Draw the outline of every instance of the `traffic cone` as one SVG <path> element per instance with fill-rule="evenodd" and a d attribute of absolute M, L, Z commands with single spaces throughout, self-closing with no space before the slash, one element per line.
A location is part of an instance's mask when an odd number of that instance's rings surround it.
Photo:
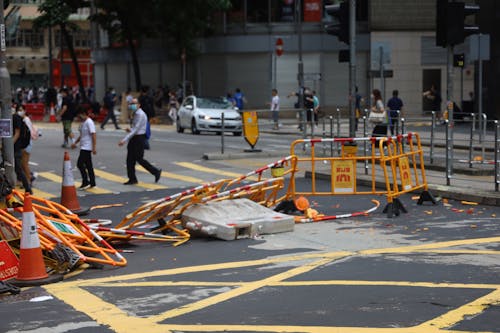
<path fill-rule="evenodd" d="M 72 172 L 71 163 L 68 151 L 66 151 L 64 155 L 63 174 L 63 178 L 61 194 L 61 201 L 60 203 L 72 212 L 78 215 L 85 215 L 89 212 L 90 208 L 82 208 L 79 203 L 76 192 L 76 189 L 74 184 L 74 180 Z"/>
<path fill-rule="evenodd" d="M 20 246 L 20 250 L 19 267 L 17 276 L 11 283 L 17 286 L 36 286 L 51 283 L 62 280 L 62 274 L 48 276 L 43 258 L 35 217 L 32 206 L 32 200 L 30 194 L 26 191 L 24 198 L 24 202 L 22 218 L 22 230 Z"/>
<path fill-rule="evenodd" d="M 54 105 L 52 102 L 50 105 L 50 115 L 49 122 L 53 123 L 57 122 L 55 112 Z"/>

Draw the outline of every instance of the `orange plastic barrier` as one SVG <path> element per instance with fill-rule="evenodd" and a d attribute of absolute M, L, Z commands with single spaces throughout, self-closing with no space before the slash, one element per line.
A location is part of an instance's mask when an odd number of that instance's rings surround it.
<path fill-rule="evenodd" d="M 70 267 L 74 266 L 79 260 L 95 263 L 116 266 L 124 266 L 128 263 L 125 258 L 95 231 L 93 230 L 76 215 L 60 204 L 39 197 L 31 196 L 33 211 L 35 217 L 42 250 L 46 251 L 53 257 L 57 259 L 66 259 L 69 263 Z M 22 224 L 19 218 L 12 214 L 23 213 L 23 207 L 15 207 L 6 209 L 0 210 L 0 221 L 16 229 L 20 232 L 22 229 Z M 15 197 L 18 202 L 24 202 L 24 194 L 14 189 L 11 195 Z"/>
<path fill-rule="evenodd" d="M 341 195 L 386 195 L 388 203 L 384 210 L 388 217 L 407 211 L 397 197 L 401 194 L 418 190 L 423 190 L 418 202 L 420 205 L 424 201 L 436 202 L 429 192 L 425 174 L 423 155 L 420 139 L 418 133 L 410 133 L 391 137 L 341 138 L 319 138 L 295 140 L 291 145 L 290 151 L 293 155 L 300 145 L 310 145 L 310 153 L 306 155 L 302 154 L 297 157 L 297 167 L 306 169 L 311 175 L 311 188 L 305 191 L 297 191 L 293 177 L 290 182 L 291 188 L 290 196 L 297 196 L 301 195 L 310 196 L 316 195 L 320 196 Z M 341 145 L 340 156 L 328 156 L 316 153 L 317 145 L 322 144 L 329 145 L 334 143 Z M 364 172 L 371 175 L 371 182 L 368 190 L 360 190 L 357 185 L 358 164 L 364 165 Z M 316 185 L 317 171 L 322 171 L 330 174 L 330 187 L 323 191 L 318 190 Z M 359 156 L 357 148 L 361 145 L 369 147 L 369 154 Z M 382 175 L 386 188 L 377 188 L 377 175 Z M 403 145 L 407 146 L 406 152 Z"/>
<path fill-rule="evenodd" d="M 29 115 L 31 119 L 36 121 L 40 121 L 44 119 L 45 111 L 45 107 L 43 103 L 27 103 L 23 105 L 25 106 L 24 107 L 27 115 Z"/>

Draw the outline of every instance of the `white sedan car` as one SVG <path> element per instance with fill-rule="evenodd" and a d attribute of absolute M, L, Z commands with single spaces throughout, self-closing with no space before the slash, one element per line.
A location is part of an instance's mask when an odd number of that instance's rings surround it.
<path fill-rule="evenodd" d="M 184 129 L 189 128 L 193 134 L 198 134 L 202 131 L 209 132 L 215 132 L 218 134 L 222 134 L 222 113 L 224 113 L 224 131 L 232 132 L 236 136 L 242 135 L 242 117 L 233 104 L 224 97 L 205 97 L 187 96 L 178 110 L 176 124 L 177 132 L 183 133 Z"/>

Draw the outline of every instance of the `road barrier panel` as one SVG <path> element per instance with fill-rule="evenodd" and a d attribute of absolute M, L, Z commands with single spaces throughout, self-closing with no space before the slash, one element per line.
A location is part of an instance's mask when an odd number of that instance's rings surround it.
<path fill-rule="evenodd" d="M 298 146 L 308 145 L 311 151 L 297 155 L 297 168 L 303 167 L 311 172 L 311 190 L 297 191 L 294 179 L 291 180 L 291 195 L 296 196 L 302 195 L 309 196 L 350 195 L 386 195 L 388 203 L 384 210 L 388 217 L 399 216 L 400 212 L 407 212 L 398 197 L 402 194 L 419 190 L 422 192 L 418 201 L 419 206 L 425 201 L 430 201 L 435 204 L 435 200 L 429 191 L 426 179 L 422 148 L 419 135 L 414 132 L 390 137 L 338 138 L 319 138 L 294 140 L 290 148 L 290 154 L 294 156 Z M 368 166 L 364 169 L 371 175 L 371 182 L 368 190 L 361 191 L 357 186 L 357 162 L 361 162 Z M 341 145 L 340 156 L 323 156 L 316 154 L 316 147 L 317 143 L 336 143 Z M 325 191 L 318 190 L 316 184 L 317 172 L 322 170 L 330 175 L 330 188 Z M 354 146 L 360 143 L 369 144 L 369 154 L 359 155 L 359 150 Z M 376 175 L 383 175 L 385 187 L 384 189 L 377 189 Z M 409 148 L 404 150 L 404 144 Z"/>

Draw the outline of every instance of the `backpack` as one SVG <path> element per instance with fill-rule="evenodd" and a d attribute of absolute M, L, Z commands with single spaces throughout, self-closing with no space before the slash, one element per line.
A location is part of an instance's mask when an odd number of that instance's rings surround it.
<path fill-rule="evenodd" d="M 20 131 L 20 135 L 16 143 L 18 142 L 18 147 L 22 149 L 26 148 L 30 143 L 31 139 L 31 133 L 29 128 L 23 120 L 21 123 Z"/>

